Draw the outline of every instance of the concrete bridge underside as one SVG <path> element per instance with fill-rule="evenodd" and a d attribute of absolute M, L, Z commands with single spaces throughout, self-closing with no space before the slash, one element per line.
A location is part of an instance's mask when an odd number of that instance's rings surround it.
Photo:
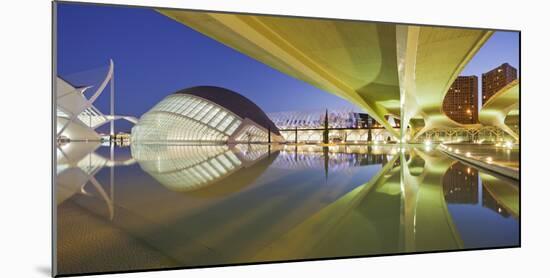
<path fill-rule="evenodd" d="M 486 102 L 480 111 L 479 116 L 480 124 L 499 127 L 511 136 L 517 141 L 519 141 L 519 135 L 508 126 L 505 122 L 506 117 L 508 116 L 510 112 L 515 111 L 519 109 L 519 81 L 515 80 L 500 90 Z"/>
<path fill-rule="evenodd" d="M 321 89 L 350 101 L 368 113 L 394 136 L 402 140 L 410 139 L 432 128 L 447 126 L 456 127 L 464 126 L 447 117 L 442 110 L 443 99 L 449 87 L 464 67 L 491 35 L 493 31 L 483 30 L 422 26 L 323 19 L 310 19 L 287 17 L 194 12 L 161 9 L 159 12 L 284 73 L 309 83 Z M 405 137 L 411 119 L 422 120 L 426 124 L 416 133 Z M 386 115 L 400 117 L 403 124 L 401 131 L 394 130 L 386 119 Z"/>

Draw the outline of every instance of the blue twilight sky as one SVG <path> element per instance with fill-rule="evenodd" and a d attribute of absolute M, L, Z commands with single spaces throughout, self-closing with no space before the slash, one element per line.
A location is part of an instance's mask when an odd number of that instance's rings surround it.
<path fill-rule="evenodd" d="M 332 108 L 355 107 L 344 100 L 320 90 L 306 83 L 286 75 L 252 59 L 150 9 L 58 3 L 57 56 L 58 75 L 74 83 L 88 84 L 97 84 L 106 73 L 108 62 L 111 57 L 115 62 L 116 114 L 140 116 L 167 95 L 183 88 L 200 85 L 213 85 L 227 88 L 246 96 L 267 112 Z M 480 75 L 506 61 L 518 69 L 519 62 L 519 40 L 518 33 L 510 32 L 497 32 L 484 46 L 465 69 L 463 75 Z M 109 110 L 109 96 L 105 93 L 96 102 L 96 106 L 106 114 Z M 119 121 L 121 130 L 129 131 L 130 125 Z"/>

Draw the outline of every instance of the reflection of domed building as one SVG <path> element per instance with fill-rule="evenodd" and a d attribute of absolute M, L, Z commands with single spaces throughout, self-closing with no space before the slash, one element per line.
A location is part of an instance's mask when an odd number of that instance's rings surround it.
<path fill-rule="evenodd" d="M 131 144 L 132 155 L 138 162 L 142 169 L 167 188 L 174 191 L 187 192 L 195 196 L 221 196 L 233 193 L 250 184 L 260 176 L 277 157 L 278 151 L 270 152 L 270 146 L 257 144 L 217 145 L 189 145 L 147 144 Z"/>
<path fill-rule="evenodd" d="M 275 142 L 283 140 L 278 129 L 262 110 L 251 101 L 237 93 L 223 88 L 208 86 L 200 86 L 182 90 L 168 96 L 143 115 L 136 126 L 132 130 L 132 142 L 154 142 L 154 143 L 175 141 L 233 143 L 242 142 Z"/>

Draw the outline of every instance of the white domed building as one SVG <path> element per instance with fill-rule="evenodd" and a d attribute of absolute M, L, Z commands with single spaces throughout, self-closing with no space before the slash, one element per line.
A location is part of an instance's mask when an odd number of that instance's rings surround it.
<path fill-rule="evenodd" d="M 279 142 L 283 140 L 277 127 L 259 107 L 251 101 L 238 93 L 223 88 L 211 86 L 199 86 L 182 90 L 168 96 L 143 115 L 132 130 L 131 139 L 133 143 L 170 143 L 181 142 L 204 143 L 258 143 Z"/>

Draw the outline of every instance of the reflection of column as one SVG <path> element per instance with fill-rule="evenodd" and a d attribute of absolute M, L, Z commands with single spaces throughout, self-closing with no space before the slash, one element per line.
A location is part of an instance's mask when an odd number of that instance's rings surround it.
<path fill-rule="evenodd" d="M 401 192 L 402 196 L 401 203 L 401 220 L 402 234 L 401 241 L 403 239 L 402 246 L 406 252 L 412 252 L 416 250 L 415 237 L 416 230 L 415 227 L 416 217 L 417 197 L 419 182 L 416 177 L 413 177 L 410 172 L 409 163 L 414 163 L 413 158 L 415 154 L 411 150 L 410 158 L 410 162 L 407 162 L 405 152 L 402 151 L 400 155 L 401 169 L 400 173 L 401 177 L 400 181 L 401 183 Z"/>
<path fill-rule="evenodd" d="M 444 175 L 456 161 L 446 156 L 442 156 L 438 153 L 425 152 L 420 149 L 415 149 L 415 154 L 424 161 L 421 172 L 418 168 L 409 177 L 417 186 L 418 190 L 416 194 L 416 209 L 414 223 L 420 223 L 415 228 L 415 242 L 417 250 L 452 249 L 459 249 L 464 248 L 464 244 L 451 216 L 447 208 L 447 203 L 445 199 L 444 188 L 442 185 Z M 409 166 L 409 170 L 420 167 L 421 166 L 411 166 L 417 163 L 413 161 Z"/>
<path fill-rule="evenodd" d="M 399 238 L 398 236 L 399 244 L 399 250 L 409 250 L 405 248 L 407 240 L 405 236 L 406 232 L 405 225 L 405 220 L 406 216 L 404 212 L 405 202 L 404 182 L 404 178 L 403 165 L 405 160 L 404 158 L 404 154 L 400 152 L 400 150 L 398 147 L 398 152 L 396 156 L 398 158 L 394 164 L 394 168 L 399 168 L 399 172 L 400 196 L 399 223 L 400 221 L 399 230 Z"/>

